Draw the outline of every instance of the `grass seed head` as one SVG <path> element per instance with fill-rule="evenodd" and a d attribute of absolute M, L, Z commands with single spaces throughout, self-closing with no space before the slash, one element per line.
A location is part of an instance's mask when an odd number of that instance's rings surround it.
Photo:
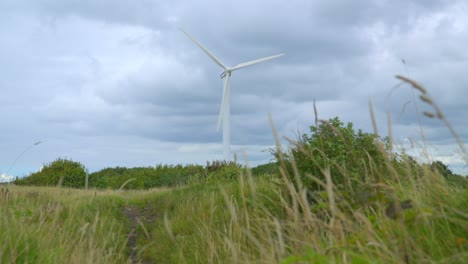
<path fill-rule="evenodd" d="M 425 88 L 415 81 L 408 78 L 400 75 L 398 75 L 394 76 L 398 79 L 402 80 L 402 81 L 407 83 L 411 85 L 414 88 L 420 91 L 421 93 L 426 94 L 427 94 L 427 90 Z"/>
<path fill-rule="evenodd" d="M 423 113 L 426 117 L 433 118 L 436 116 L 432 113 L 428 112 L 423 112 Z"/>

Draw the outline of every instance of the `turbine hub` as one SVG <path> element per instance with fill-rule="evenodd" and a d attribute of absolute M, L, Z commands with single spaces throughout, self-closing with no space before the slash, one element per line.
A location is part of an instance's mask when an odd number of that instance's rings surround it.
<path fill-rule="evenodd" d="M 228 69 L 227 69 L 225 71 L 221 73 L 220 77 L 223 78 L 227 76 L 225 75 L 229 75 L 230 77 L 232 70 Z"/>

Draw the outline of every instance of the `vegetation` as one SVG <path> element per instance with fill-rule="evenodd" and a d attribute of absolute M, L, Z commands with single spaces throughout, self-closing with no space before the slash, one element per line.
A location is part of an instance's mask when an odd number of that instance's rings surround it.
<path fill-rule="evenodd" d="M 162 187 L 175 187 L 190 184 L 230 181 L 236 179 L 241 171 L 246 170 L 242 166 L 234 162 L 228 162 L 220 161 L 208 162 L 206 166 L 196 165 L 158 165 L 154 167 L 142 167 L 128 168 L 122 167 L 110 168 L 106 168 L 88 175 L 84 166 L 80 163 L 60 158 L 44 166 L 42 170 L 25 177 L 14 181 L 15 185 L 44 186 L 60 186 L 76 188 L 86 188 L 86 179 L 88 176 L 88 187 L 100 189 L 146 189 Z"/>
<path fill-rule="evenodd" d="M 144 249 L 141 259 L 161 263 L 395 263 L 465 263 L 468 259 L 468 217 L 466 213 L 468 206 L 468 190 L 462 184 L 454 185 L 447 177 L 453 176 L 446 167 L 438 168 L 443 163 L 419 164 L 408 155 L 390 153 L 374 135 L 352 130 L 352 123 L 345 126 L 336 117 L 325 124 L 327 129 L 312 129 L 313 135 L 300 137 L 302 141 L 292 142 L 290 154 L 281 153 L 279 147 L 275 153 L 278 158 L 275 171 L 271 163 L 251 170 L 262 172 L 254 176 L 245 171 L 234 181 L 212 184 L 198 185 L 165 193 L 148 199 L 145 203 L 151 215 L 164 215 L 146 222 L 148 232 L 137 244 Z M 350 164 L 361 159 L 363 165 L 348 170 Z M 360 148 L 353 151 L 348 148 L 349 141 Z M 348 140 L 341 140 L 344 132 L 348 135 Z M 355 157 L 340 156 L 340 151 Z M 314 152 L 314 143 L 320 151 Z M 466 178 L 460 176 L 459 180 L 466 182 Z M 375 156 L 368 157 L 372 150 Z M 334 123 L 339 127 L 330 127 Z"/>
<path fill-rule="evenodd" d="M 14 183 L 17 185 L 25 185 L 48 186 L 60 186 L 76 188 L 81 188 L 85 187 L 86 175 L 87 173 L 85 167 L 81 163 L 70 160 L 60 158 L 48 164 L 45 164 L 41 170 L 37 172 L 33 173 L 27 177 L 15 180 Z"/>
<path fill-rule="evenodd" d="M 361 130 L 355 131 L 351 122 L 346 125 L 337 117 L 325 121 L 320 121 L 320 125 L 310 126 L 311 135 L 304 134 L 297 142 L 292 142 L 291 151 L 291 155 L 285 155 L 278 150 L 274 153 L 278 160 L 284 164 L 289 170 L 289 174 L 293 174 L 292 168 L 295 166 L 298 172 L 301 182 L 308 191 L 315 191 L 324 189 L 313 177 L 323 178 L 323 169 L 328 168 L 333 181 L 343 190 L 350 191 L 357 187 L 368 179 L 375 176 L 375 171 L 381 171 L 385 166 L 385 160 L 389 153 L 382 146 L 387 140 L 382 140 L 374 134 L 366 133 Z"/>
<path fill-rule="evenodd" d="M 358 206 L 339 200 L 340 194 L 329 181 L 330 189 L 312 203 L 309 202 L 304 192 L 296 189 L 289 178 L 285 177 L 279 184 L 274 179 L 262 178 L 251 182 L 248 176 L 243 176 L 240 181 L 226 184 L 221 188 L 200 186 L 164 193 L 147 201 L 153 213 L 166 212 L 152 222 L 145 222 L 148 235 L 142 234 L 138 247 L 143 248 L 142 259 L 162 263 L 342 263 L 463 263 L 468 259 L 467 250 L 466 210 L 468 203 L 468 194 L 466 190 L 452 189 L 438 179 L 439 175 L 431 174 L 423 181 L 402 187 L 397 184 L 378 185 L 373 187 L 398 193 L 399 198 L 410 199 L 412 207 L 405 210 L 394 209 L 395 213 L 387 213 L 392 205 L 369 200 Z M 418 192 L 402 194 L 414 187 Z M 433 179 L 438 183 L 433 186 Z"/>
<path fill-rule="evenodd" d="M 76 190 L 53 187 L 19 187 L 10 185 L 1 187 L 0 206 L 0 263 L 124 263 L 127 258 L 125 222 L 121 221 L 123 217 L 120 208 L 125 205 L 125 198 L 116 193 Z"/>
<path fill-rule="evenodd" d="M 204 168 L 199 165 L 185 165 L 187 166 L 177 165 L 173 166 L 167 165 L 159 165 L 154 167 L 134 168 L 125 168 L 121 167 L 111 168 L 107 168 L 89 175 L 90 186 L 101 189 L 118 189 L 122 187 L 125 189 L 146 189 L 158 187 L 171 187 L 185 185 L 190 178 L 204 173 Z"/>
<path fill-rule="evenodd" d="M 435 161 L 430 164 L 431 171 L 438 173 L 443 176 L 447 183 L 455 187 L 468 188 L 468 181 L 466 176 L 459 175 L 454 173 L 449 169 L 447 165 L 440 161 Z"/>

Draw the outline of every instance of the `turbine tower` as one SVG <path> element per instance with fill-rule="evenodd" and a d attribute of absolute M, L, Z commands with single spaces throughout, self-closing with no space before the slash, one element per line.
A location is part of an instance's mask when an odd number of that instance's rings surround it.
<path fill-rule="evenodd" d="M 217 64 L 224 70 L 220 77 L 224 79 L 224 85 L 220 111 L 219 115 L 218 122 L 217 130 L 219 131 L 221 124 L 221 120 L 223 123 L 223 132 L 224 158 L 227 162 L 231 160 L 230 145 L 230 82 L 230 78 L 233 71 L 249 66 L 279 57 L 285 54 L 279 54 L 250 61 L 239 64 L 233 67 L 228 67 L 217 58 L 201 44 L 185 31 L 181 29 L 182 32 L 190 39 L 201 49 Z"/>

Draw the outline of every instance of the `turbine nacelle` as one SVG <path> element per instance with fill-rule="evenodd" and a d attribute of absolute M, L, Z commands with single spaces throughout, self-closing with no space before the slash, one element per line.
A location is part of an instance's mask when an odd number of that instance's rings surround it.
<path fill-rule="evenodd" d="M 231 69 L 227 69 L 221 73 L 220 77 L 223 78 L 227 76 L 228 74 L 230 76 L 232 72 L 232 70 Z"/>

